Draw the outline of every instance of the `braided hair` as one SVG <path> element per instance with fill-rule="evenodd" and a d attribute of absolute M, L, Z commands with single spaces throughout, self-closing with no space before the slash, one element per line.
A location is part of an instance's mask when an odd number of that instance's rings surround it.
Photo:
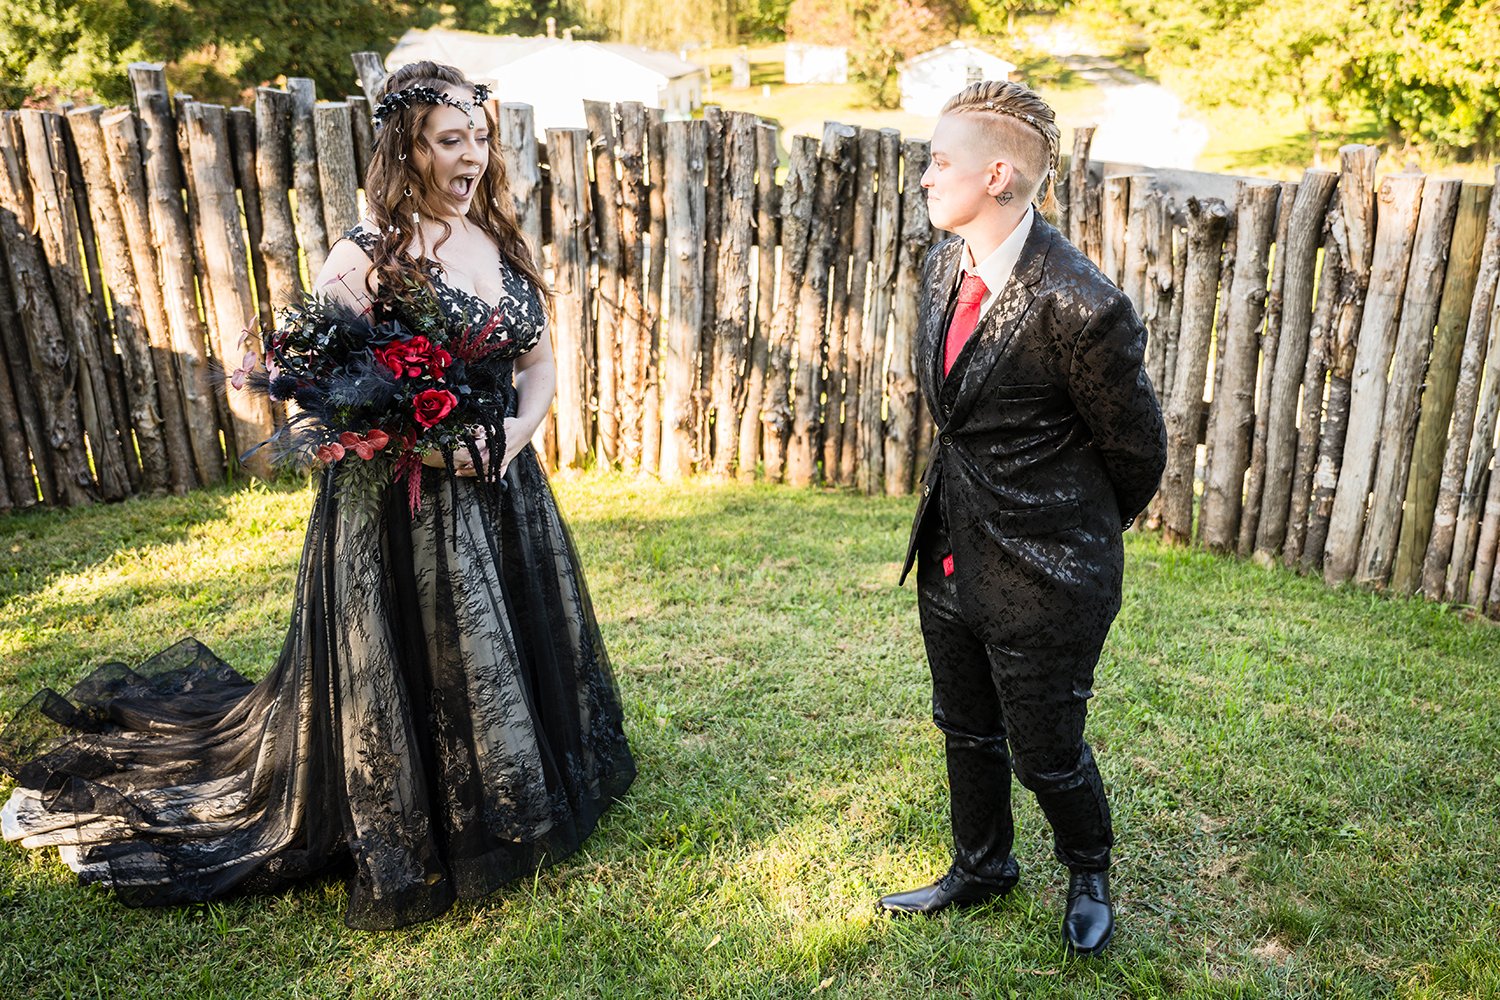
<path fill-rule="evenodd" d="M 981 116 L 1005 149 L 1015 157 L 1012 163 L 1017 175 L 1017 193 L 1028 193 L 1039 209 L 1049 211 L 1055 207 L 1054 184 L 1059 158 L 1060 134 L 1053 109 L 1034 91 L 1020 83 L 1009 81 L 981 81 L 970 85 L 947 101 L 942 109 L 941 115 L 957 114 Z"/>

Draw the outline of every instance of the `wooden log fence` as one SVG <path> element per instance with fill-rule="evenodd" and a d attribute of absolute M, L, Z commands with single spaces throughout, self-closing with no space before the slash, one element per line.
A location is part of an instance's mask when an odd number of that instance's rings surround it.
<path fill-rule="evenodd" d="M 1422 594 L 1500 616 L 1500 476 L 1494 472 L 1500 409 L 1500 199 L 1494 186 L 1379 172 L 1375 148 L 1345 147 L 1340 171 L 1308 170 L 1298 182 L 1252 182 L 1091 162 L 1086 127 L 1060 170 L 1058 226 L 1130 297 L 1148 330 L 1146 364 L 1169 426 L 1168 468 L 1145 521 L 1172 544 L 1195 544 L 1374 588 Z M 920 184 L 928 146 L 894 132 L 827 123 L 821 136 L 787 136 L 752 115 L 709 109 L 703 121 L 674 121 L 638 104 L 587 103 L 587 128 L 537 130 L 527 105 L 489 103 L 515 217 L 557 294 L 552 326 L 559 396 L 538 443 L 549 467 L 611 466 L 672 479 L 703 473 L 901 495 L 914 489 L 934 427 L 917 393 L 917 320 L 922 262 L 936 239 Z M 243 474 L 238 456 L 274 430 L 280 415 L 264 403 L 217 389 L 211 370 L 235 368 L 259 340 L 246 334 L 307 288 L 337 236 L 358 219 L 363 172 L 373 147 L 368 98 L 381 84 L 378 60 L 355 59 L 366 97 L 319 101 L 308 79 L 257 90 L 252 108 L 225 108 L 171 95 L 159 64 L 131 66 L 134 108 L 0 111 L 0 512 L 177 491 Z"/>

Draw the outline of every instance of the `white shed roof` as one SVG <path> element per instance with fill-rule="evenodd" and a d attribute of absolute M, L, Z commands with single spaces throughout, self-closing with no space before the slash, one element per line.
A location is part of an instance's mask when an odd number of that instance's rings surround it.
<path fill-rule="evenodd" d="M 1017 68 L 1015 64 L 1007 61 L 982 48 L 959 40 L 957 40 L 912 57 L 904 62 L 904 68 L 911 68 L 958 58 L 987 67 L 997 74 L 1008 74 Z"/>
<path fill-rule="evenodd" d="M 493 35 L 446 29 L 413 29 L 404 33 L 384 62 L 388 71 L 425 59 L 455 66 L 471 77 L 491 79 L 495 68 L 510 65 L 543 51 L 594 51 L 627 60 L 669 81 L 685 76 L 704 73 L 703 69 L 670 53 L 627 44 L 575 40 L 542 36 Z"/>

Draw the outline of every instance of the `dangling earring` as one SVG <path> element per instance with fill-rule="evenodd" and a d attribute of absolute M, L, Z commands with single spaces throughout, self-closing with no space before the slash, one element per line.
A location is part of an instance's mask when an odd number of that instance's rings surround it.
<path fill-rule="evenodd" d="M 412 197 L 412 191 L 409 185 L 406 185 L 404 192 L 404 197 L 408 198 Z"/>

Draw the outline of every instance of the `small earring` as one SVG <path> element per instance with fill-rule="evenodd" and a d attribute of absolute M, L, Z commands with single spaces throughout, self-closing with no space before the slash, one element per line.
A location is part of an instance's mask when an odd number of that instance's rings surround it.
<path fill-rule="evenodd" d="M 408 158 L 404 151 L 398 154 L 398 161 L 404 161 Z"/>
<path fill-rule="evenodd" d="M 405 187 L 404 193 L 404 197 L 408 198 L 412 197 L 412 191 L 409 185 Z"/>

